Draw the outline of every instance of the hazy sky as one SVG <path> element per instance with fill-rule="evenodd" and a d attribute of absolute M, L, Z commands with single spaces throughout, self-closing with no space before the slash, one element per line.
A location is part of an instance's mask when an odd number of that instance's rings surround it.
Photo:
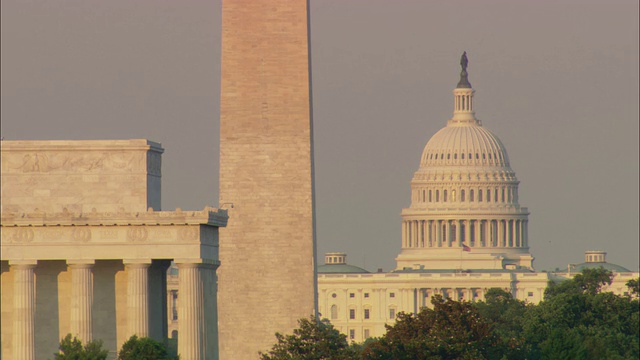
<path fill-rule="evenodd" d="M 520 182 L 520 203 L 530 209 L 529 240 L 537 269 L 549 269 L 583 261 L 584 250 L 607 250 L 609 261 L 637 270 L 639 214 L 638 1 L 453 1 L 365 1 L 311 0 L 311 35 L 315 145 L 318 252 L 345 251 L 350 263 L 371 269 L 393 269 L 400 246 L 400 210 L 410 204 L 410 183 L 427 140 L 451 118 L 453 104 L 452 91 L 458 80 L 461 51 L 468 51 L 470 80 L 475 90 L 476 116 L 503 141 Z M 219 137 L 220 1 L 42 0 L 1 0 L 1 96 L 2 136 L 6 139 L 115 139 L 146 138 L 161 142 L 166 150 L 163 159 L 163 209 L 200 209 L 209 204 L 217 206 Z"/>

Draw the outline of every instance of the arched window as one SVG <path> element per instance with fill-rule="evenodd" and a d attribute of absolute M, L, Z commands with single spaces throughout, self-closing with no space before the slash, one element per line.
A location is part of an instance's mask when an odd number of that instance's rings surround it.
<path fill-rule="evenodd" d="M 438 157 L 438 154 L 435 154 L 435 158 L 437 161 Z"/>
<path fill-rule="evenodd" d="M 463 190 L 465 189 L 461 190 L 460 199 L 461 202 L 464 202 L 465 200 L 465 190 Z"/>
<path fill-rule="evenodd" d="M 488 156 L 488 157 L 491 161 L 492 158 L 491 153 L 489 153 Z"/>
<path fill-rule="evenodd" d="M 465 160 L 463 159 L 465 159 L 465 154 L 463 153 L 461 153 L 461 159 Z"/>
<path fill-rule="evenodd" d="M 479 189 L 478 194 L 478 201 L 481 202 L 483 201 L 483 194 L 482 189 Z"/>
<path fill-rule="evenodd" d="M 491 191 L 492 190 L 488 189 L 487 188 L 486 195 L 487 202 L 491 202 Z"/>
<path fill-rule="evenodd" d="M 452 154 L 447 154 L 447 159 L 450 159 L 450 155 Z"/>
<path fill-rule="evenodd" d="M 454 156 L 454 160 L 458 159 L 457 158 L 457 153 L 455 153 Z"/>
<path fill-rule="evenodd" d="M 470 202 L 473 202 L 474 200 L 474 190 L 472 190 L 474 189 L 470 190 Z"/>
<path fill-rule="evenodd" d="M 456 201 L 456 190 L 452 190 L 451 195 L 451 201 L 454 202 Z"/>
<path fill-rule="evenodd" d="M 429 190 L 428 195 L 428 201 L 431 202 L 432 202 L 432 190 Z"/>
<path fill-rule="evenodd" d="M 479 155 L 480 154 L 476 153 L 476 159 L 479 159 Z"/>
<path fill-rule="evenodd" d="M 486 155 L 484 152 L 482 155 L 483 160 L 486 159 Z"/>
<path fill-rule="evenodd" d="M 443 202 L 447 202 L 448 201 L 447 196 L 447 190 L 444 190 L 443 193 Z"/>
<path fill-rule="evenodd" d="M 171 338 L 173 339 L 177 339 L 178 337 L 178 332 L 177 330 L 173 330 L 171 334 Z"/>
<path fill-rule="evenodd" d="M 506 188 L 502 187 L 501 196 L 501 202 L 504 203 L 505 201 L 505 189 Z"/>
<path fill-rule="evenodd" d="M 498 188 L 496 188 L 494 192 L 494 202 L 498 202 L 498 197 L 499 193 L 498 192 Z"/>
<path fill-rule="evenodd" d="M 338 318 L 338 309 L 337 305 L 332 305 L 330 311 L 330 315 L 332 320 L 334 320 Z"/>
<path fill-rule="evenodd" d="M 439 199 L 439 190 L 436 190 L 435 193 L 435 198 L 436 202 L 437 202 L 441 201 Z"/>

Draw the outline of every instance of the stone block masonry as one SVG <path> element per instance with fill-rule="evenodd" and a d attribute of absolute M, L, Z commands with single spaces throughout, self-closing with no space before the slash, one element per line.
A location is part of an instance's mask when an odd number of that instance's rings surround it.
<path fill-rule="evenodd" d="M 222 7 L 222 51 L 220 185 L 220 204 L 233 203 L 227 228 L 220 233 L 219 306 L 220 359 L 256 359 L 258 352 L 268 350 L 275 341 L 274 332 L 290 333 L 297 325 L 297 320 L 315 313 L 316 305 L 312 124 L 311 120 L 308 3 L 303 0 L 245 1 L 224 0 Z"/>

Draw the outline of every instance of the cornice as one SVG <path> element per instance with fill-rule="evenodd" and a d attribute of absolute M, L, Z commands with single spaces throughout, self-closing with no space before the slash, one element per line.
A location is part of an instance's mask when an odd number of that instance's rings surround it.
<path fill-rule="evenodd" d="M 150 225 L 207 225 L 219 227 L 226 226 L 228 219 L 228 211 L 211 207 L 206 207 L 201 211 L 183 211 L 179 208 L 174 211 L 155 211 L 151 208 L 146 212 L 103 212 L 93 211 L 86 213 L 76 213 L 70 212 L 65 209 L 61 212 L 53 213 L 41 212 L 37 210 L 29 213 L 12 213 L 2 212 L 0 219 L 0 226 L 4 227 L 19 226 L 88 226 L 92 225 L 109 226 Z"/>

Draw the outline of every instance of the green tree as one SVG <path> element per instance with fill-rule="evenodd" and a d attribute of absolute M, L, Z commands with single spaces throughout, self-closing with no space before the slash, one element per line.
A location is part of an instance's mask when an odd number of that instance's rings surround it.
<path fill-rule="evenodd" d="M 105 360 L 108 356 L 108 350 L 102 349 L 103 342 L 99 340 L 90 341 L 83 346 L 80 340 L 68 333 L 61 341 L 59 347 L 59 352 L 54 354 L 54 360 Z"/>
<path fill-rule="evenodd" d="M 440 359 L 500 359 L 504 350 L 499 337 L 495 335 L 491 325 L 483 319 L 477 308 L 468 302 L 456 302 L 449 299 L 445 300 L 439 295 L 432 298 L 433 309 L 424 308 L 417 314 L 400 313 L 394 326 L 387 326 L 387 333 L 377 341 L 370 343 L 364 350 L 362 358 L 366 360 L 390 359 L 397 360 Z"/>
<path fill-rule="evenodd" d="M 558 359 L 562 358 L 581 359 L 624 359 L 640 357 L 639 304 L 636 298 L 617 296 L 610 292 L 600 292 L 601 285 L 608 282 L 605 269 L 596 269 L 596 272 L 587 272 L 586 276 L 573 278 L 558 285 L 550 292 L 545 294 L 545 300 L 525 313 L 523 324 L 524 336 L 531 349 L 527 357 L 533 359 Z"/>
<path fill-rule="evenodd" d="M 640 297 L 640 278 L 635 278 L 637 279 L 632 279 L 627 282 L 626 285 L 629 288 L 630 292 L 630 296 L 637 298 Z"/>
<path fill-rule="evenodd" d="M 510 293 L 499 288 L 491 288 L 485 294 L 485 300 L 473 304 L 483 318 L 493 326 L 495 334 L 500 338 L 503 345 L 503 357 L 507 359 L 521 359 L 526 358 L 530 346 L 527 345 L 524 337 L 522 320 L 525 314 L 534 305 L 528 305 L 524 302 L 513 298 Z"/>
<path fill-rule="evenodd" d="M 582 290 L 588 294 L 594 295 L 600 292 L 604 285 L 611 285 L 613 277 L 612 271 L 604 269 L 603 266 L 599 268 L 593 269 L 586 268 L 579 274 L 575 275 L 574 280 Z"/>
<path fill-rule="evenodd" d="M 118 360 L 170 360 L 175 358 L 175 357 L 168 355 L 165 345 L 151 338 L 145 337 L 139 338 L 135 335 L 133 335 L 124 343 L 118 355 Z"/>
<path fill-rule="evenodd" d="M 575 275 L 573 279 L 567 280 L 563 280 L 559 282 L 550 281 L 547 288 L 545 290 L 545 300 L 559 294 L 576 294 L 587 293 L 593 295 L 599 293 L 604 285 L 610 285 L 612 282 L 613 276 L 612 272 L 601 267 L 593 269 L 585 268 L 582 272 Z"/>
<path fill-rule="evenodd" d="M 340 360 L 354 360 L 359 358 L 355 348 L 350 347 L 345 334 L 342 334 L 331 325 L 327 319 L 319 320 L 312 316 L 308 319 L 302 319 L 298 320 L 299 328 L 293 330 L 293 335 L 284 335 L 276 333 L 277 342 L 268 353 L 260 353 L 260 360 L 321 360 L 325 359 Z"/>

